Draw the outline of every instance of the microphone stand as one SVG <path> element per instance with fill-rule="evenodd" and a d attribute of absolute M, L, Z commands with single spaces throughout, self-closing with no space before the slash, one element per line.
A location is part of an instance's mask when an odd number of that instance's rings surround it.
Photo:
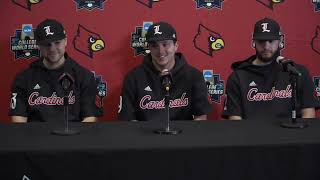
<path fill-rule="evenodd" d="M 165 107 L 167 112 L 167 116 L 166 127 L 163 129 L 155 130 L 154 132 L 158 134 L 175 135 L 176 135 L 182 132 L 182 130 L 179 130 L 170 128 L 170 101 L 169 96 L 170 98 L 170 92 L 169 94 L 170 87 L 168 86 L 164 88 L 166 92 L 164 100 L 165 102 Z"/>
<path fill-rule="evenodd" d="M 62 129 L 53 130 L 52 133 L 53 134 L 55 135 L 66 136 L 74 135 L 80 133 L 80 131 L 79 130 L 71 129 L 69 128 L 69 124 L 68 109 L 69 103 L 68 90 L 71 86 L 71 82 L 67 79 L 69 77 L 65 76 L 64 76 L 61 83 L 64 91 L 63 103 L 64 111 L 64 128 Z"/>
<path fill-rule="evenodd" d="M 303 120 L 298 122 L 296 117 L 296 113 L 297 97 L 297 87 L 299 87 L 297 84 L 298 81 L 296 80 L 302 75 L 297 75 L 290 72 L 290 81 L 292 89 L 291 106 L 292 109 L 291 122 L 283 122 L 281 123 L 281 127 L 288 128 L 304 128 L 308 127 L 308 124 Z"/>

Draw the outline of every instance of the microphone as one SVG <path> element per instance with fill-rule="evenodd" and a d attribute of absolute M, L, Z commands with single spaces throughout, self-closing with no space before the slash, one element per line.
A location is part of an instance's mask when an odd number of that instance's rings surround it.
<path fill-rule="evenodd" d="M 160 73 L 160 81 L 163 87 L 166 92 L 164 96 L 164 102 L 167 114 L 167 116 L 166 127 L 163 129 L 157 129 L 153 131 L 158 134 L 174 135 L 178 134 L 182 132 L 182 130 L 177 130 L 170 128 L 170 97 L 169 93 L 172 83 L 172 77 L 171 72 L 167 69 L 163 69 Z"/>
<path fill-rule="evenodd" d="M 163 69 L 161 73 L 160 74 L 160 80 L 162 85 L 166 91 L 169 91 L 171 87 L 172 83 L 172 77 L 171 72 L 167 69 Z"/>
<path fill-rule="evenodd" d="M 288 72 L 294 74 L 292 75 L 302 76 L 302 75 L 299 70 L 298 71 L 294 65 L 294 64 L 293 60 L 287 58 L 281 57 L 283 56 L 278 56 L 276 60 L 276 62 L 282 66 L 284 72 Z"/>
<path fill-rule="evenodd" d="M 62 129 L 57 129 L 52 131 L 52 134 L 56 135 L 65 136 L 78 134 L 81 131 L 72 129 L 69 128 L 69 112 L 68 108 L 69 102 L 68 92 L 73 89 L 74 81 L 75 83 L 73 76 L 68 73 L 64 73 L 59 77 L 58 81 L 65 93 L 63 98 L 64 110 L 64 128 Z"/>
<path fill-rule="evenodd" d="M 63 90 L 67 91 L 71 89 L 74 83 L 74 78 L 68 73 L 63 73 L 59 78 L 59 82 L 63 89 Z"/>
<path fill-rule="evenodd" d="M 303 120 L 301 121 L 297 121 L 297 117 L 296 116 L 298 100 L 297 95 L 297 88 L 301 88 L 298 84 L 298 77 L 301 77 L 302 75 L 303 74 L 299 72 L 294 65 L 294 63 L 291 59 L 285 58 L 279 55 L 275 61 L 281 65 L 284 72 L 289 72 L 290 74 L 290 82 L 292 90 L 291 97 L 291 122 L 281 122 L 281 127 L 288 128 L 305 128 L 309 125 Z M 299 76 L 297 77 L 293 77 L 292 75 Z"/>

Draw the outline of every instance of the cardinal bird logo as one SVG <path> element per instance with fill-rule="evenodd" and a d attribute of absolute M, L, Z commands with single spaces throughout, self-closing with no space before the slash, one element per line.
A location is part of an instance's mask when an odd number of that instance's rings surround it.
<path fill-rule="evenodd" d="M 96 33 L 89 30 L 83 26 L 79 24 L 78 26 L 77 33 L 73 40 L 73 45 L 76 50 L 81 53 L 91 58 L 93 58 L 93 54 L 96 52 L 103 50 L 105 47 L 105 43 L 99 34 Z"/>
<path fill-rule="evenodd" d="M 136 1 L 149 8 L 152 8 L 154 3 L 159 2 L 164 0 L 136 0 Z"/>
<path fill-rule="evenodd" d="M 279 4 L 284 2 L 286 0 L 257 0 L 257 2 L 261 3 L 263 5 L 268 8 L 272 10 L 274 9 L 274 5 Z"/>
<path fill-rule="evenodd" d="M 12 2 L 16 5 L 21 7 L 27 10 L 31 11 L 32 4 L 33 5 L 34 5 L 38 4 L 44 0 L 12 0 Z"/>
<path fill-rule="evenodd" d="M 198 31 L 196 35 L 195 36 L 193 41 L 195 48 L 207 55 L 212 57 L 214 52 L 222 50 L 225 46 L 225 43 L 222 37 L 219 33 L 213 31 L 201 24 L 199 24 Z"/>
<path fill-rule="evenodd" d="M 317 26 L 315 32 L 314 37 L 313 37 L 311 42 L 311 46 L 314 51 L 320 55 L 320 36 L 319 38 L 320 34 L 320 26 Z"/>

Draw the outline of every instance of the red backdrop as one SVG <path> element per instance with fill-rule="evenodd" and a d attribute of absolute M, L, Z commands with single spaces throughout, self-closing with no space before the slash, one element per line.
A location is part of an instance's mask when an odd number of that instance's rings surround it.
<path fill-rule="evenodd" d="M 105 116 L 100 120 L 115 120 L 117 116 L 119 97 L 122 85 L 122 81 L 126 73 L 141 62 L 143 55 L 135 55 L 135 49 L 131 47 L 132 34 L 136 32 L 136 29 L 143 26 L 143 22 L 167 21 L 175 27 L 178 33 L 179 51 L 183 52 L 189 63 L 193 65 L 200 70 L 213 70 L 214 75 L 226 84 L 226 79 L 231 72 L 230 65 L 234 61 L 244 59 L 255 52 L 251 45 L 251 39 L 253 26 L 256 21 L 265 17 L 270 17 L 278 21 L 285 36 L 285 47 L 282 51 L 282 55 L 291 58 L 307 67 L 313 77 L 320 76 L 320 36 L 320 13 L 320 3 L 315 0 L 294 1 L 284 0 L 249 0 L 245 1 L 229 0 L 212 0 L 210 5 L 210 0 L 127 0 L 123 1 L 117 0 L 100 0 L 92 1 L 92 5 L 85 4 L 87 0 L 37 0 L 10 0 L 1 2 L 1 21 L 2 25 L 0 37 L 1 67 L 1 84 L 0 103 L 2 110 L 0 114 L 0 119 L 5 122 L 9 121 L 8 113 L 10 102 L 10 88 L 16 74 L 38 57 L 26 58 L 16 58 L 15 55 L 22 51 L 11 51 L 13 43 L 10 37 L 15 37 L 17 30 L 21 30 L 23 24 L 32 24 L 34 29 L 39 22 L 47 18 L 54 18 L 64 24 L 68 38 L 68 45 L 67 50 L 70 56 L 84 66 L 102 76 L 102 80 L 107 83 L 107 95 L 104 100 L 104 108 Z M 91 56 L 85 53 L 90 51 L 86 47 L 85 41 L 76 43 L 83 51 L 76 49 L 72 42 L 76 35 L 79 25 L 85 28 L 88 34 L 101 38 L 105 44 L 104 50 L 93 52 Z M 205 35 L 204 30 L 221 38 L 224 42 L 224 48 L 210 54 L 199 38 L 194 44 L 194 39 L 198 33 L 199 24 L 204 25 L 200 37 Z M 213 103 L 214 110 L 209 119 L 219 119 L 222 109 L 223 99 L 217 94 Z M 315 86 L 320 86 L 318 80 Z M 81 32 L 80 39 L 84 36 Z"/>

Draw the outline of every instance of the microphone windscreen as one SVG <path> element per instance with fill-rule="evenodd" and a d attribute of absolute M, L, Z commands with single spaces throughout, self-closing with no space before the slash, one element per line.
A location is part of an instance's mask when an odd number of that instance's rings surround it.
<path fill-rule="evenodd" d="M 74 79 L 71 75 L 67 73 L 64 73 L 60 76 L 59 81 L 60 84 L 64 90 L 68 90 L 72 85 L 73 87 Z"/>
<path fill-rule="evenodd" d="M 163 69 L 160 74 L 162 76 L 164 76 L 170 74 L 170 71 L 167 69 Z"/>
<path fill-rule="evenodd" d="M 276 58 L 276 62 L 279 63 L 280 63 L 283 58 L 284 60 L 284 57 L 283 56 L 279 56 Z"/>

